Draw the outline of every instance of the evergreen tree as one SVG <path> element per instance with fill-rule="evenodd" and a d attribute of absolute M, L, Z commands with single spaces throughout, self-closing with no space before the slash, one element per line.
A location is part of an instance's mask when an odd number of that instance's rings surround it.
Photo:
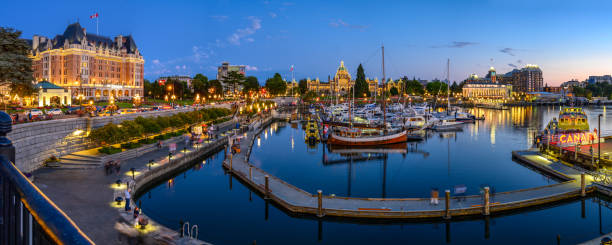
<path fill-rule="evenodd" d="M 21 97 L 32 95 L 36 91 L 33 85 L 33 81 L 32 60 L 27 56 L 30 52 L 31 48 L 25 40 L 20 38 L 21 32 L 10 28 L 0 27 L 0 85 L 10 85 L 11 93 L 19 95 Z"/>
<path fill-rule="evenodd" d="M 265 86 L 269 93 L 273 95 L 281 95 L 285 94 L 287 87 L 287 85 L 285 81 L 284 81 L 279 73 L 275 73 L 273 77 L 266 80 Z"/>
<path fill-rule="evenodd" d="M 250 91 L 256 92 L 259 90 L 260 86 L 258 80 L 255 76 L 249 76 L 245 78 L 243 89 L 243 93 L 247 93 L 252 92 Z"/>
<path fill-rule="evenodd" d="M 305 79 L 301 79 L 298 84 L 299 91 L 300 95 L 305 95 L 308 91 L 308 87 L 307 80 Z"/>
<path fill-rule="evenodd" d="M 223 82 L 228 85 L 228 91 L 230 91 L 235 94 L 237 91 L 236 92 L 236 87 L 244 82 L 244 74 L 241 73 L 236 71 L 230 71 L 227 75 L 223 77 Z"/>
<path fill-rule="evenodd" d="M 357 71 L 357 75 L 355 81 L 354 90 L 355 88 L 355 97 L 358 98 L 363 98 L 365 93 L 365 97 L 370 97 L 369 85 L 367 83 L 364 70 L 361 64 L 358 67 Z"/>

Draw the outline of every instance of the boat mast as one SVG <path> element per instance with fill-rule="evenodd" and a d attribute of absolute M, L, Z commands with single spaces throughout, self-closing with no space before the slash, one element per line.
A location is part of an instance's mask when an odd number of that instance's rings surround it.
<path fill-rule="evenodd" d="M 385 97 L 386 87 L 385 66 L 384 59 L 384 45 L 382 45 L 382 64 L 383 82 L 382 80 L 383 86 L 383 90 L 382 97 L 383 103 L 382 101 L 383 119 L 383 128 L 386 129 L 386 101 Z"/>
<path fill-rule="evenodd" d="M 447 59 L 447 115 L 450 115 L 450 99 L 449 101 L 450 93 L 450 87 L 449 83 L 450 83 L 449 77 L 450 69 L 450 59 Z"/>

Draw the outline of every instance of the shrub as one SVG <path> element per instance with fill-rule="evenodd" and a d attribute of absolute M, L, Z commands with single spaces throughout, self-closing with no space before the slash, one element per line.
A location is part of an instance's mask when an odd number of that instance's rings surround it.
<path fill-rule="evenodd" d="M 127 142 L 129 143 L 125 143 L 121 144 L 121 148 L 126 149 L 132 149 L 137 148 L 141 146 L 141 143 L 135 142 Z"/>
<path fill-rule="evenodd" d="M 121 148 L 117 148 L 112 146 L 106 146 L 108 147 L 103 147 L 98 150 L 101 153 L 110 155 L 115 154 L 121 152 L 122 152 L 122 150 Z"/>

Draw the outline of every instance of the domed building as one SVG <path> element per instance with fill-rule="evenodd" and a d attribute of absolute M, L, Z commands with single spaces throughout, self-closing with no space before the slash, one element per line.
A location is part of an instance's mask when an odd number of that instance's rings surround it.
<path fill-rule="evenodd" d="M 350 74 L 344 65 L 344 61 L 341 61 L 340 65 L 337 70 L 333 80 L 333 88 L 337 94 L 346 94 L 350 89 L 353 85 L 353 81 L 351 80 L 351 76 Z"/>
<path fill-rule="evenodd" d="M 483 100 L 489 100 L 487 101 L 496 100 L 505 100 L 509 99 L 512 91 L 512 85 L 508 84 L 503 84 L 501 76 L 497 75 L 494 67 L 491 67 L 488 72 L 486 76 L 483 78 L 478 77 L 476 74 L 471 74 L 464 82 L 462 90 L 463 97 L 472 99 L 476 101 Z"/>

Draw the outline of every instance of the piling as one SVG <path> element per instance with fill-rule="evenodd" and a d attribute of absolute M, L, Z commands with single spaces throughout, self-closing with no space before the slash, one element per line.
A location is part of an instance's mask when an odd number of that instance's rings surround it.
<path fill-rule="evenodd" d="M 267 175 L 263 176 L 265 177 L 265 199 L 269 199 L 269 176 Z"/>
<path fill-rule="evenodd" d="M 318 190 L 317 192 L 318 200 L 318 211 L 317 216 L 319 217 L 323 217 L 322 202 L 322 190 Z"/>
<path fill-rule="evenodd" d="M 586 196 L 586 185 L 585 174 L 583 173 L 581 173 L 581 195 L 582 197 Z"/>
<path fill-rule="evenodd" d="M 253 181 L 252 180 L 252 167 L 250 164 L 249 169 L 249 180 Z"/>
<path fill-rule="evenodd" d="M 232 164 L 233 162 L 233 156 L 231 153 L 229 156 L 229 171 L 232 172 L 233 170 Z"/>
<path fill-rule="evenodd" d="M 445 190 L 445 214 L 444 219 L 449 219 L 451 218 L 450 211 L 450 190 L 446 189 L 448 190 Z"/>
<path fill-rule="evenodd" d="M 490 192 L 489 187 L 484 187 L 484 209 L 483 211 L 485 216 L 491 215 L 490 214 Z"/>

